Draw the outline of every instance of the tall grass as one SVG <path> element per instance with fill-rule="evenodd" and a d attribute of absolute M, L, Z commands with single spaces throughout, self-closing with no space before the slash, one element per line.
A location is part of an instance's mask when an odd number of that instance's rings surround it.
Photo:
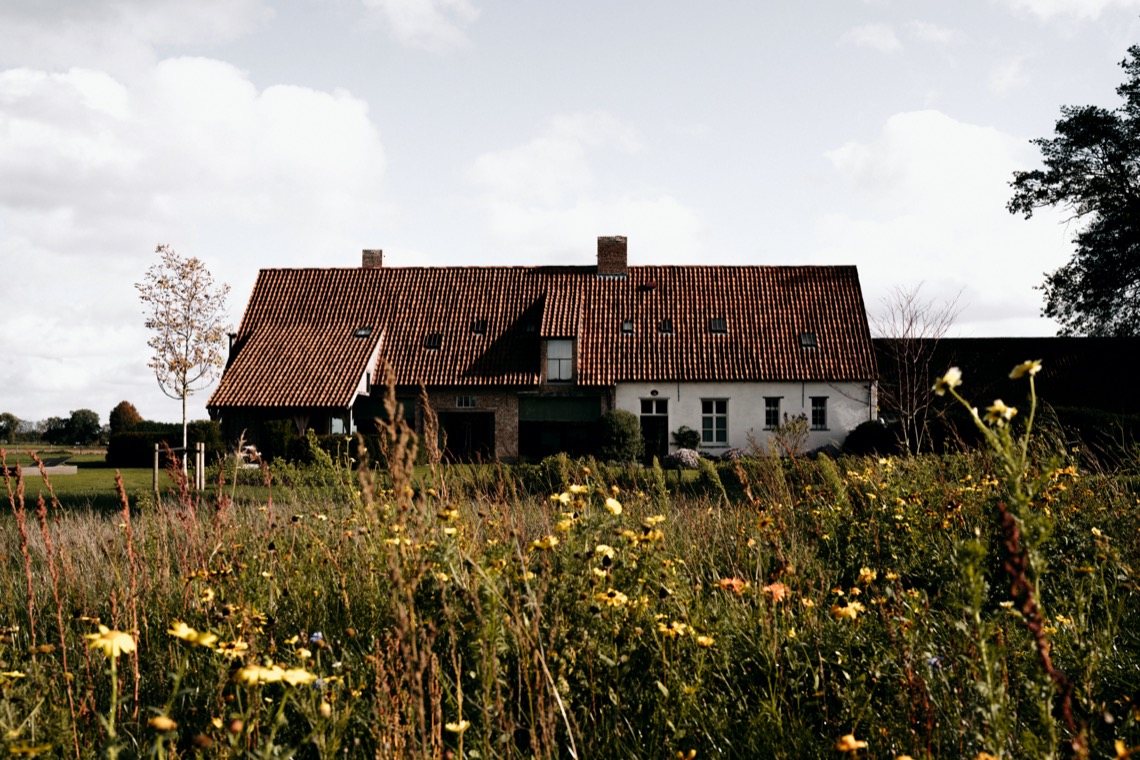
<path fill-rule="evenodd" d="M 568 483 L 547 498 L 527 497 L 504 475 L 461 484 L 436 460 L 430 485 L 412 479 L 416 439 L 391 412 L 383 471 L 331 459 L 315 466 L 331 485 L 290 494 L 276 487 L 267 503 L 204 502 L 183 483 L 156 503 L 110 516 L 58 510 L 49 499 L 29 521 L 22 475 L 6 482 L 12 518 L 1 521 L 0 730 L 7 753 L 91 757 L 583 757 L 922 757 L 1115 757 L 1140 743 L 1140 603 L 1136 574 L 1140 552 L 1140 499 L 1131 480 L 1080 470 L 1057 451 L 1027 449 L 1025 477 L 1039 486 L 1028 501 L 1017 503 L 1007 472 L 987 453 L 903 459 L 751 460 L 737 467 L 742 497 L 712 486 L 708 497 L 616 488 L 598 464 L 566 462 Z M 99 626 L 128 633 L 138 650 L 107 658 Z M 1067 679 L 1071 722 L 1059 705 L 1057 679 L 1041 665 L 1044 641 L 1052 669 Z M 1012 584 L 1022 575 L 1032 584 L 1033 610 Z M 1003 519 L 1018 509 L 1018 547 Z"/>

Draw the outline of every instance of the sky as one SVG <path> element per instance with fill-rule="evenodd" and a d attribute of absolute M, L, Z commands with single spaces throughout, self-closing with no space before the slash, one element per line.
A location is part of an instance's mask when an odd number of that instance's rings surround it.
<path fill-rule="evenodd" d="M 1028 221 L 1005 211 L 1012 172 L 1040 166 L 1031 138 L 1050 136 L 1062 105 L 1118 105 L 1119 63 L 1140 36 L 1140 0 L 808 0 L 804 2 L 595 0 L 528 2 L 493 0 L 2 0 L 0 20 L 0 409 L 32 421 L 90 407 L 105 421 L 115 404 L 128 399 L 148 419 L 178 421 L 181 404 L 164 396 L 148 366 L 147 332 L 136 290 L 161 243 L 202 260 L 218 282 L 230 284 L 230 321 L 237 327 L 259 268 L 360 265 L 361 249 L 383 249 L 386 266 L 592 264 L 600 235 L 627 235 L 630 264 L 856 264 L 872 321 L 893 291 L 916 289 L 934 304 L 957 297 L 961 312 L 949 334 L 964 336 L 1050 336 L 1058 327 L 1041 316 L 1041 281 L 1071 256 L 1074 226 L 1060 211 L 1044 210 Z M 190 398 L 190 418 L 205 418 L 208 387 Z"/>

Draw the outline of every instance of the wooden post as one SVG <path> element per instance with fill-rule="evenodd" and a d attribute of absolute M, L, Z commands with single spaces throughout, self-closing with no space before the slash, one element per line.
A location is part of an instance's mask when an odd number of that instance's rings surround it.
<path fill-rule="evenodd" d="M 196 456 L 196 477 L 198 490 L 202 492 L 205 488 L 205 445 L 203 441 L 196 444 L 197 449 Z"/>
<path fill-rule="evenodd" d="M 158 477 L 160 456 L 160 444 L 156 443 L 154 452 L 153 475 L 153 492 L 157 504 L 159 493 Z"/>

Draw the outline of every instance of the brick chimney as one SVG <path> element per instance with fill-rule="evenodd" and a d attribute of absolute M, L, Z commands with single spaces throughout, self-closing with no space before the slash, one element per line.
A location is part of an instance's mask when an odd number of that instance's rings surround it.
<path fill-rule="evenodd" d="M 599 236 L 597 242 L 597 277 L 602 278 L 624 278 L 628 275 L 627 252 L 627 238 L 623 236 Z"/>
<path fill-rule="evenodd" d="M 362 252 L 362 268 L 368 269 L 373 268 L 381 268 L 383 265 L 383 252 L 379 249 L 364 249 Z"/>

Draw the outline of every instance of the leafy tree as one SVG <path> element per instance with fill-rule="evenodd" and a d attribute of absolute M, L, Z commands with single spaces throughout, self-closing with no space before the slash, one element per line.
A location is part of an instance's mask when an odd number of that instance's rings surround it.
<path fill-rule="evenodd" d="M 149 365 L 155 372 L 159 386 L 166 395 L 182 402 L 183 448 L 187 446 L 187 424 L 186 401 L 188 396 L 209 386 L 218 375 L 224 363 L 222 343 L 229 326 L 225 320 L 228 285 L 215 286 L 212 275 L 196 257 L 183 258 L 168 245 L 159 245 L 156 250 L 162 259 L 149 268 L 142 282 L 135 284 L 147 315 L 145 326 L 154 332 L 148 343 L 154 354 Z"/>
<path fill-rule="evenodd" d="M 102 430 L 98 414 L 89 408 L 71 411 L 67 426 L 68 443 L 72 442 L 80 444 L 90 444 L 98 440 Z"/>
<path fill-rule="evenodd" d="M 1043 314 L 1060 322 L 1062 335 L 1140 335 L 1140 46 L 1132 46 L 1121 65 L 1128 79 L 1115 90 L 1124 102 L 1115 111 L 1096 106 L 1064 106 L 1053 137 L 1032 140 L 1041 152 L 1045 169 L 1014 172 L 1013 195 L 1007 206 L 1010 212 L 1030 218 L 1037 208 L 1061 207 L 1069 213 L 1071 221 L 1079 222 L 1074 239 L 1076 250 L 1071 261 L 1047 276 L 1043 286 L 1045 301 Z"/>
<path fill-rule="evenodd" d="M 69 437 L 69 419 L 53 416 L 48 418 L 41 423 L 41 437 L 43 441 L 51 445 L 58 445 L 67 444 Z"/>
<path fill-rule="evenodd" d="M 7 443 L 14 443 L 16 439 L 16 434 L 21 421 L 14 415 L 8 412 L 0 413 L 0 441 Z"/>
<path fill-rule="evenodd" d="M 127 432 L 135 429 L 143 420 L 135 406 L 128 401 L 124 400 L 117 404 L 111 412 L 109 418 L 110 434 L 116 434 L 122 432 Z"/>

